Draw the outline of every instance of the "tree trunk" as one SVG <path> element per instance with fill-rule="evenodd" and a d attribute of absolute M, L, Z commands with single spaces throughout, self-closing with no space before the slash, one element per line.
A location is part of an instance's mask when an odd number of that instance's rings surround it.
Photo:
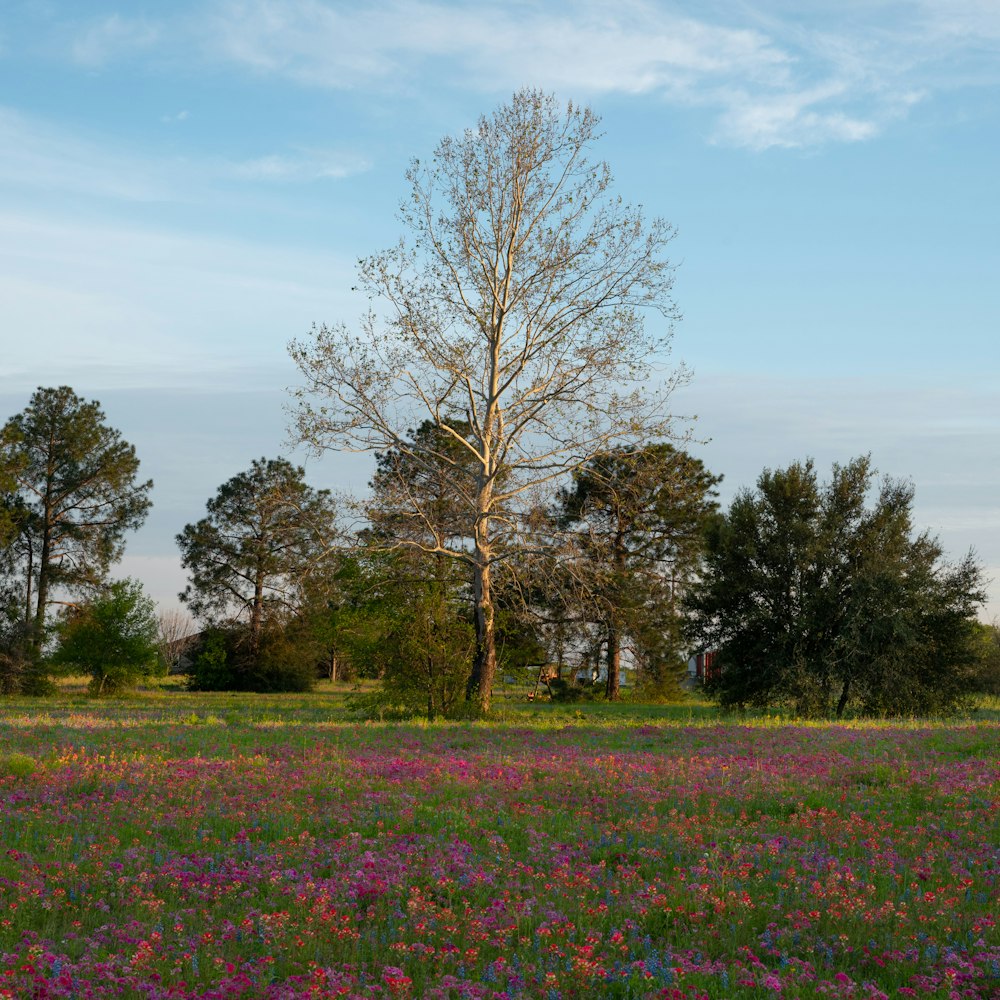
<path fill-rule="evenodd" d="M 836 709 L 836 717 L 840 719 L 848 701 L 851 679 L 849 677 L 845 679 L 840 697 Z"/>
<path fill-rule="evenodd" d="M 477 714 L 484 716 L 489 713 L 496 668 L 494 613 L 491 591 L 492 548 L 490 534 L 490 514 L 493 488 L 490 473 L 492 461 L 489 442 L 485 440 L 483 465 L 480 471 L 476 507 L 477 515 L 473 530 L 473 588 L 476 649 L 473 667 L 466 689 L 466 700 L 475 704 Z"/>
<path fill-rule="evenodd" d="M 613 543 L 614 563 L 615 570 L 613 606 L 606 620 L 607 649 L 606 654 L 607 675 L 606 682 L 606 696 L 608 700 L 617 701 L 620 697 L 621 641 L 621 632 L 615 609 L 620 609 L 622 604 L 622 592 L 625 579 L 626 562 L 625 529 L 622 509 L 617 510 L 617 527 Z"/>
<path fill-rule="evenodd" d="M 27 566 L 26 592 L 25 607 L 25 621 L 30 620 L 32 615 L 32 592 L 34 565 L 33 566 L 34 548 L 34 541 L 29 536 L 27 550 L 27 557 L 28 561 Z"/>
<path fill-rule="evenodd" d="M 427 668 L 428 688 L 427 692 L 428 704 L 427 708 L 429 721 L 433 722 L 435 718 L 434 683 L 435 673 L 433 659 L 429 651 L 427 657 Z"/>
<path fill-rule="evenodd" d="M 263 596 L 264 574 L 262 569 L 258 568 L 255 580 L 255 586 L 253 602 L 251 608 L 251 616 L 249 625 L 250 653 L 251 662 L 256 664 L 260 649 L 260 639 L 262 628 L 263 606 Z"/>
<path fill-rule="evenodd" d="M 620 697 L 620 678 L 621 656 L 619 631 L 613 618 L 609 618 L 607 625 L 607 642 L 606 663 L 607 667 L 606 696 L 608 700 L 617 701 Z"/>
<path fill-rule="evenodd" d="M 36 598 L 37 602 L 34 625 L 34 634 L 31 640 L 32 645 L 36 653 L 40 652 L 43 642 L 46 608 L 48 600 L 49 576 L 49 561 L 51 557 L 51 533 L 48 521 L 48 509 L 44 512 L 46 521 L 44 529 L 38 570 L 39 575 Z"/>
<path fill-rule="evenodd" d="M 477 559 L 474 569 L 474 581 L 476 652 L 472 673 L 467 686 L 466 701 L 475 702 L 478 712 L 484 715 L 489 712 L 496 669 L 496 652 L 495 645 L 494 612 L 490 589 L 490 567 L 488 562 Z"/>

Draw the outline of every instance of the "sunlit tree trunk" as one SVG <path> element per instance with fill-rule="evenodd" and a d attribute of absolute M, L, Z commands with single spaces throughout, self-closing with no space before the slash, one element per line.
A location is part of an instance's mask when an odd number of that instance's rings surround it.
<path fill-rule="evenodd" d="M 36 606 L 34 620 L 34 642 L 36 647 L 40 647 L 44 630 L 46 610 L 48 601 L 49 579 L 48 569 L 51 556 L 51 535 L 46 526 L 43 534 L 36 595 Z"/>
<path fill-rule="evenodd" d="M 476 649 L 474 662 L 467 689 L 467 700 L 474 703 L 479 713 L 486 714 L 490 710 L 492 689 L 496 672 L 496 660 L 494 610 L 491 589 L 491 564 L 492 548 L 489 535 L 489 517 L 484 515 L 476 525 L 473 571 L 474 619 L 476 634 Z"/>

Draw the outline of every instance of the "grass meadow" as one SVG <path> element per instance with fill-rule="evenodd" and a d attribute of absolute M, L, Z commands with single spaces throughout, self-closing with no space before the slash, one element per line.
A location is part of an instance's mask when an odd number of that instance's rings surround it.
<path fill-rule="evenodd" d="M 70 684 L 56 699 L 0 701 L 0 998 L 420 998 L 852 998 L 1000 998 L 1000 808 L 1000 711 L 995 703 L 966 719 L 950 722 L 803 724 L 782 718 L 721 719 L 709 704 L 557 706 L 509 700 L 490 723 L 406 724 L 350 721 L 341 688 L 299 696 L 194 695 L 167 688 L 96 703 Z"/>

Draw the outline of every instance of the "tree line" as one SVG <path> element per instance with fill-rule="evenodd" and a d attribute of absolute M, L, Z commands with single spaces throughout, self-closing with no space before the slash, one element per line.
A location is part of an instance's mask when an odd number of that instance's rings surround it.
<path fill-rule="evenodd" d="M 725 707 L 788 705 L 802 715 L 841 715 L 849 705 L 867 714 L 892 715 L 949 711 L 976 689 L 996 692 L 1000 678 L 1000 631 L 975 621 L 983 596 L 982 573 L 972 556 L 948 565 L 937 540 L 912 530 L 913 485 L 885 478 L 878 486 L 867 456 L 838 467 L 824 484 L 810 461 L 765 473 L 720 513 L 716 498 L 720 479 L 684 450 L 660 444 L 603 452 L 571 474 L 532 515 L 531 544 L 503 545 L 495 587 L 498 670 L 521 681 L 546 666 L 550 690 L 565 698 L 595 690 L 588 682 L 600 665 L 604 697 L 619 697 L 623 657 L 633 669 L 644 698 L 675 697 L 691 649 L 715 649 L 717 670 L 707 685 Z M 281 458 L 259 460 L 221 485 L 201 518 L 176 536 L 189 583 L 180 598 L 203 626 L 195 645 L 180 634 L 167 637 L 139 583 L 109 577 L 128 530 L 138 527 L 149 508 L 150 481 L 142 481 L 133 447 L 105 423 L 100 407 L 63 388 L 42 389 L 3 427 L 2 580 L 0 612 L 0 682 L 4 691 L 43 694 L 58 669 L 87 669 L 96 694 L 121 691 L 187 650 L 190 687 L 206 690 L 307 691 L 319 676 L 381 679 L 381 704 L 441 717 L 469 711 L 476 642 L 473 581 L 468 567 L 437 550 L 472 546 L 469 504 L 448 461 L 433 468 L 410 457 L 419 439 L 441 436 L 429 421 L 410 433 L 407 447 L 379 453 L 369 495 L 359 503 L 307 485 L 303 469 Z M 447 436 L 436 447 L 457 449 Z"/>
<path fill-rule="evenodd" d="M 981 570 L 972 558 L 948 567 L 936 541 L 911 529 L 912 488 L 887 481 L 869 508 L 875 474 L 866 458 L 835 468 L 830 484 L 820 485 L 810 462 L 766 473 L 723 514 L 716 504 L 718 479 L 683 448 L 684 424 L 671 416 L 670 394 L 689 377 L 682 366 L 665 366 L 675 308 L 671 295 L 674 270 L 666 255 L 673 228 L 613 195 L 610 169 L 589 155 L 600 136 L 594 112 L 526 89 L 465 133 L 443 139 L 427 162 L 413 161 L 399 215 L 405 234 L 395 247 L 360 262 L 358 283 L 373 305 L 357 328 L 321 326 L 289 346 L 303 383 L 294 393 L 293 434 L 311 451 L 361 450 L 376 455 L 370 495 L 354 505 L 306 485 L 302 470 L 281 458 L 262 458 L 220 486 L 201 519 L 177 537 L 189 582 L 181 598 L 207 629 L 191 673 L 196 686 L 265 689 L 308 686 L 322 661 L 332 673 L 374 671 L 392 696 L 429 714 L 489 713 L 498 676 L 539 667 L 557 675 L 601 662 L 606 697 L 618 697 L 624 663 L 634 667 L 650 693 L 675 690 L 685 650 L 717 648 L 722 668 L 712 684 L 723 703 L 741 706 L 790 701 L 806 712 L 938 710 L 952 707 L 969 685 L 986 646 L 974 615 L 983 598 Z M 63 593 L 88 595 L 63 614 L 63 635 L 93 615 L 94 601 L 113 599 L 105 579 L 126 534 L 146 516 L 150 484 L 139 483 L 134 451 L 104 424 L 99 408 L 64 389 L 41 390 L 4 429 L 4 570 L 12 607 L 5 648 L 23 651 L 22 689 L 35 684 L 45 648 L 46 609 Z M 121 583 L 115 599 L 138 606 L 142 594 Z M 54 431 L 45 414 L 62 413 L 74 431 Z M 106 481 L 90 467 L 106 456 Z"/>

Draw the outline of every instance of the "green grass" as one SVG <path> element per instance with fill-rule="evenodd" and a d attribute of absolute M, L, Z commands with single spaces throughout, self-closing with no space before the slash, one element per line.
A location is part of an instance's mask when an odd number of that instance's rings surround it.
<path fill-rule="evenodd" d="M 101 713 L 133 717 L 138 712 L 175 720 L 187 715 L 192 724 L 250 718 L 286 725 L 310 722 L 357 721 L 351 707 L 352 696 L 378 691 L 378 681 L 343 682 L 319 681 L 312 692 L 297 694 L 260 694 L 240 692 L 188 692 L 184 676 L 172 676 L 148 679 L 131 692 L 100 700 Z M 695 725 L 733 724 L 758 726 L 823 725 L 836 720 L 801 720 L 782 708 L 723 713 L 718 706 L 697 692 L 686 694 L 682 701 L 663 703 L 645 703 L 632 700 L 629 693 L 618 703 L 599 699 L 570 703 L 550 702 L 545 696 L 529 702 L 530 686 L 497 685 L 491 721 L 543 728 L 575 724 L 624 726 L 650 724 Z M 60 715 L 76 710 L 93 708 L 98 703 L 87 691 L 88 677 L 60 677 L 55 696 L 47 698 L 6 698 L 0 701 L 0 712 L 22 710 Z M 953 717 L 874 720 L 847 715 L 841 724 L 853 726 L 949 725 L 955 722 L 1000 722 L 1000 697 L 981 695 L 973 699 L 969 710 Z"/>

